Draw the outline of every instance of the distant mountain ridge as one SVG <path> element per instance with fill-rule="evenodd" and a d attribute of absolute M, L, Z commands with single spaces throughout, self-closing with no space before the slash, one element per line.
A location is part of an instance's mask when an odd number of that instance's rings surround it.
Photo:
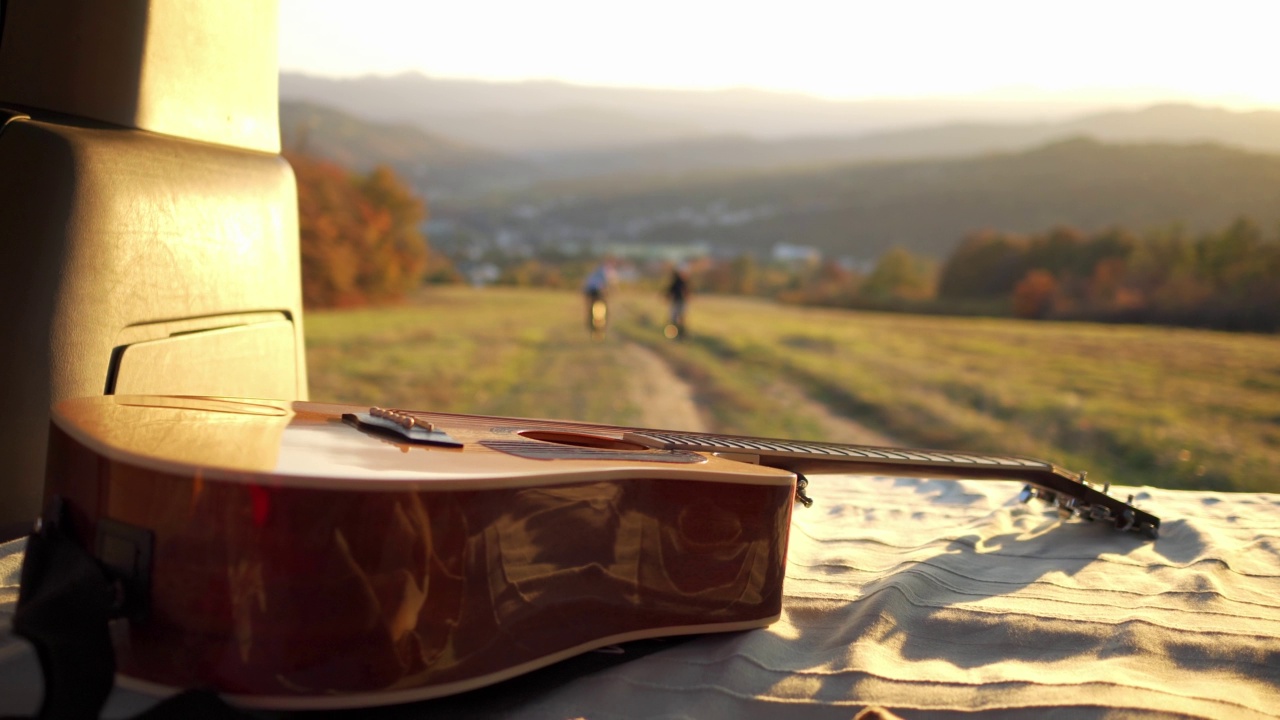
<path fill-rule="evenodd" d="M 547 180 L 656 174 L 679 176 L 721 171 L 781 170 L 789 167 L 964 157 L 1027 150 L 1070 137 L 1088 137 L 1118 143 L 1164 142 L 1178 144 L 1207 142 L 1259 152 L 1280 153 L 1280 111 L 1237 112 L 1216 108 L 1172 104 L 1097 113 L 1049 122 L 939 122 L 944 106 L 921 101 L 842 103 L 803 96 L 750 90 L 701 92 L 582 87 L 550 82 L 502 83 L 431 79 L 414 74 L 341 80 L 286 74 L 281 76 L 281 125 L 286 147 L 298 142 L 301 129 L 311 150 L 357 168 L 390 163 L 426 193 L 451 197 L 522 188 Z M 946 112 L 980 111 L 953 105 Z"/>
<path fill-rule="evenodd" d="M 319 104 L 286 101 L 281 103 L 282 138 L 286 149 L 304 141 L 310 151 L 358 169 L 389 163 L 426 194 L 447 197 L 525 188 L 542 181 L 634 175 L 686 176 L 710 172 L 783 170 L 790 167 L 966 157 L 1028 150 L 1071 137 L 1089 137 L 1114 143 L 1159 142 L 1181 144 L 1209 142 L 1259 152 L 1280 153 L 1280 113 L 1263 111 L 1245 113 L 1181 105 L 1155 106 L 1134 111 L 1106 113 L 1063 122 L 1013 125 L 963 124 L 901 130 L 861 136 L 815 136 L 770 140 L 741 135 L 722 135 L 660 141 L 622 147 L 535 154 L 502 153 L 420 129 L 408 123 L 382 124 Z M 579 113 L 613 132 L 606 111 Z"/>
<path fill-rule="evenodd" d="M 412 125 L 435 134 L 506 154 L 532 156 L 621 152 L 667 143 L 694 148 L 699 140 L 721 145 L 727 136 L 769 147 L 771 141 L 813 144 L 845 142 L 844 159 L 899 157 L 904 150 L 913 151 L 913 157 L 946 156 L 1029 147 L 1051 139 L 1083 134 L 1106 140 L 1190 142 L 1211 141 L 1266 152 L 1280 152 L 1280 111 L 1236 112 L 1215 108 L 1170 104 L 1116 110 L 1092 103 L 1038 104 L 950 99 L 836 101 L 802 95 L 747 89 L 700 91 L 577 86 L 553 81 L 491 82 L 432 78 L 415 73 L 342 79 L 283 73 L 280 78 L 280 98 L 324 105 L 373 122 Z"/>
<path fill-rule="evenodd" d="M 458 212 L 460 223 L 524 239 L 531 245 L 553 247 L 567 239 L 600 238 L 624 245 L 702 243 L 726 253 L 767 253 L 777 244 L 812 246 L 831 256 L 871 260 L 893 245 L 931 257 L 944 258 L 967 232 L 987 228 L 1010 232 L 1041 232 L 1060 223 L 1090 230 L 1118 225 L 1139 231 L 1180 225 L 1189 233 L 1219 229 L 1243 214 L 1272 229 L 1280 215 L 1280 155 L 1252 153 L 1211 144 L 1107 144 L 1088 138 L 1062 140 L 1033 150 L 956 159 L 903 161 L 685 177 L 634 176 L 609 180 L 569 181 L 523 196 L 517 213 L 509 206 L 480 206 Z"/>
<path fill-rule="evenodd" d="M 481 191 L 496 189 L 500 186 L 525 185 L 538 176 L 537 170 L 528 162 L 424 131 L 413 125 L 375 123 L 323 105 L 306 102 L 281 102 L 280 107 L 281 144 L 286 152 L 303 153 L 321 157 L 357 171 L 365 172 L 380 164 L 391 167 L 424 194 L 448 196 L 459 190 Z"/>
<path fill-rule="evenodd" d="M 424 131 L 414 125 L 374 123 L 320 104 L 308 102 L 285 102 L 280 104 L 280 119 L 282 146 L 286 151 L 301 152 L 318 149 L 323 151 L 329 159 L 351 168 L 362 169 L 379 164 L 396 164 L 420 160 L 435 164 L 454 165 L 485 161 L 500 157 L 498 153 Z"/>
<path fill-rule="evenodd" d="M 1159 105 L 1132 111 L 1102 113 L 1068 121 L 1030 124 L 994 124 L 964 123 L 888 131 L 858 136 L 815 136 L 770 140 L 739 136 L 722 136 L 651 145 L 639 150 L 563 153 L 558 156 L 564 175 L 602 175 L 622 173 L 689 173 L 709 170 L 762 169 L 804 165 L 967 157 L 991 153 L 1023 151 L 1073 137 L 1087 137 L 1110 143 L 1161 143 L 1180 144 L 1212 143 L 1257 152 L 1280 154 L 1280 111 L 1237 112 L 1185 105 Z"/>

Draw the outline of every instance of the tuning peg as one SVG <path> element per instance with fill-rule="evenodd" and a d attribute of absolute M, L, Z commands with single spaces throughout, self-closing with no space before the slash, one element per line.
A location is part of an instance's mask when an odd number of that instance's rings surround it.
<path fill-rule="evenodd" d="M 813 501 L 806 493 L 806 489 L 808 485 L 808 480 L 804 475 L 797 473 L 797 480 L 795 492 L 795 499 L 799 502 L 806 508 L 812 507 Z"/>
<path fill-rule="evenodd" d="M 1134 517 L 1134 513 L 1132 509 L 1125 509 L 1121 514 L 1114 519 L 1114 524 L 1116 529 L 1122 531 L 1127 531 L 1132 528 L 1135 520 Z"/>

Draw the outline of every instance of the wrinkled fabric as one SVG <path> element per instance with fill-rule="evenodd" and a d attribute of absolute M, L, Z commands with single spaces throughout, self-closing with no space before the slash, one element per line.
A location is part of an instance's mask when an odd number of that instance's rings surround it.
<path fill-rule="evenodd" d="M 767 629 L 693 638 L 595 666 L 588 657 L 463 696 L 380 709 L 374 717 L 599 718 L 853 718 L 859 715 L 904 718 L 1149 717 L 1263 718 L 1280 714 L 1280 495 L 1113 488 L 1112 495 L 1135 494 L 1135 503 L 1163 519 L 1160 537 L 1155 543 L 1100 523 L 1065 521 L 1038 503 L 1018 504 L 1018 483 L 826 476 L 810 476 L 813 508 L 795 508 L 782 619 Z M 34 667 L 7 631 L 15 600 L 20 542 L 0 546 L 0 678 Z M 0 713 L 9 712 L 4 694 L 13 684 L 0 680 Z M 117 691 L 116 703 L 141 703 L 137 696 Z"/>

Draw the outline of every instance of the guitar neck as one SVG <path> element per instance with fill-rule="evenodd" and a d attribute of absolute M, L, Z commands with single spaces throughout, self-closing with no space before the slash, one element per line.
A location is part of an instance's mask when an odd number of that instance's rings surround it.
<path fill-rule="evenodd" d="M 958 452 L 878 447 L 836 443 L 796 441 L 697 433 L 638 430 L 623 434 L 625 440 L 656 449 L 708 452 L 737 457 L 768 466 L 785 469 L 801 474 L 827 471 L 933 478 L 1017 480 L 1027 484 L 1020 498 L 1025 502 L 1035 497 L 1057 507 L 1064 517 L 1077 515 L 1087 520 L 1111 522 L 1118 530 L 1136 532 L 1155 539 L 1160 522 L 1156 516 L 1132 506 L 1132 498 L 1124 502 L 1107 494 L 1109 485 L 1099 489 L 1085 481 L 1083 473 L 1073 473 L 1046 461 L 1024 457 Z"/>

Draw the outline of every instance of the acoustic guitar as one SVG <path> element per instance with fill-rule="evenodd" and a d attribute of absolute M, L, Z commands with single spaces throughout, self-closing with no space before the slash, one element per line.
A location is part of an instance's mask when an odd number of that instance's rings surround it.
<path fill-rule="evenodd" d="M 1018 479 L 1027 483 L 1022 499 L 1040 498 L 1068 515 L 1112 523 L 1117 529 L 1154 536 L 1160 520 L 1051 464 L 1024 458 L 682 433 L 568 422 L 388 410 L 316 403 L 193 397 L 105 396 L 61 402 L 53 409 L 45 494 L 59 499 L 74 534 L 117 577 L 120 615 L 111 626 L 120 685 L 151 692 L 193 687 L 213 688 L 245 707 L 288 709 L 362 707 L 432 698 L 482 687 L 593 649 L 637 639 L 764 628 L 780 616 L 790 515 L 795 502 L 809 503 L 806 474 L 827 471 L 931 477 Z"/>

